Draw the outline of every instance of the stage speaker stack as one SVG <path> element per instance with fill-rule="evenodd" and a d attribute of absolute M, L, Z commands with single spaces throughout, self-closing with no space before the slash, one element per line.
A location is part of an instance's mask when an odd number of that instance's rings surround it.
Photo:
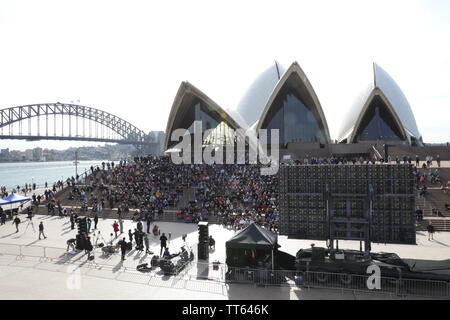
<path fill-rule="evenodd" d="M 76 219 L 78 233 L 76 236 L 76 249 L 81 250 L 85 249 L 84 246 L 84 235 L 86 235 L 88 234 L 87 223 L 87 217 L 80 217 Z"/>
<path fill-rule="evenodd" d="M 209 239 L 208 226 L 208 222 L 199 222 L 198 225 L 199 236 L 198 251 L 198 259 L 205 260 L 209 259 Z"/>

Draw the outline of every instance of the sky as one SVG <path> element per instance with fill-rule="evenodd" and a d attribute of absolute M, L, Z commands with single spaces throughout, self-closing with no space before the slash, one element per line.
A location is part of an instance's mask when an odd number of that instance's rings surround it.
<path fill-rule="evenodd" d="M 296 60 L 309 79 L 320 101 L 326 117 L 332 139 L 336 139 L 345 114 L 372 70 L 372 62 L 376 62 L 392 76 L 408 99 L 425 142 L 438 143 L 450 141 L 450 40 L 450 1 L 389 0 L 367 1 L 232 1 L 121 1 L 1 0 L 0 6 L 0 108 L 36 103 L 80 101 L 80 104 L 105 110 L 130 122 L 146 132 L 165 129 L 170 110 L 181 81 L 189 81 L 224 108 L 235 108 L 251 83 L 276 60 L 286 68 Z M 23 149 L 38 146 L 58 149 L 88 144 L 51 141 L 32 142 L 2 140 L 0 148 Z"/>

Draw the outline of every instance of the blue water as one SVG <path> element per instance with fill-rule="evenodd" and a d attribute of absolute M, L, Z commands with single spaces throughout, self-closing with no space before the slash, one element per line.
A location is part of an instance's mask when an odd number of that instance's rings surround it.
<path fill-rule="evenodd" d="M 22 189 L 26 183 L 30 184 L 35 183 L 39 186 L 44 186 L 46 181 L 50 187 L 55 182 L 62 179 L 65 180 L 69 177 L 75 176 L 76 169 L 75 166 L 74 161 L 55 161 L 53 162 L 29 162 L 7 163 L 0 163 L 0 186 L 5 186 L 9 190 L 18 186 L 19 185 Z M 92 166 L 101 166 L 102 160 L 97 160 L 93 161 L 79 161 L 78 166 L 78 174 L 81 175 Z"/>

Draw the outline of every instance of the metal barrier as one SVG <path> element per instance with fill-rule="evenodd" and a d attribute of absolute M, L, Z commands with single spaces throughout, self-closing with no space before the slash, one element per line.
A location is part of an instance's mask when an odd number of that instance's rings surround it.
<path fill-rule="evenodd" d="M 341 273 L 311 272 L 304 272 L 297 281 L 297 283 L 309 287 L 335 289 L 341 289 L 355 291 L 364 291 L 389 294 L 396 294 L 398 291 L 397 279 L 393 278 L 381 277 L 380 289 L 369 289 L 367 285 L 368 275 L 343 274 Z"/>
<path fill-rule="evenodd" d="M 398 294 L 407 296 L 409 295 L 429 297 L 438 298 L 443 298 L 450 299 L 450 282 L 440 281 L 427 280 L 413 279 L 404 279 L 399 281 L 398 285 L 399 289 Z"/>
<path fill-rule="evenodd" d="M 377 293 L 390 294 L 400 296 L 412 296 L 427 297 L 445 299 L 450 299 L 450 282 L 442 281 L 425 280 L 415 279 L 401 279 L 386 277 L 380 277 L 380 289 L 369 289 L 367 282 L 369 275 L 364 275 L 344 274 L 320 272 L 305 272 L 297 277 L 297 284 L 307 287 L 319 288 L 336 289 Z"/>
<path fill-rule="evenodd" d="M 227 268 L 225 275 L 225 281 L 231 283 L 243 283 L 259 285 L 266 286 L 295 286 L 295 277 L 297 273 L 296 271 L 274 270 L 253 269 L 245 268 L 231 268 Z"/>

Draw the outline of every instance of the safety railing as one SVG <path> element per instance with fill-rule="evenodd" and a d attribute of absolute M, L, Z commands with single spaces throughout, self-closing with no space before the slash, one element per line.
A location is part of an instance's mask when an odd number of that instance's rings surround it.
<path fill-rule="evenodd" d="M 225 281 L 229 283 L 243 283 L 259 285 L 266 286 L 294 286 L 295 284 L 296 271 L 274 270 L 257 269 L 241 268 L 230 267 L 226 269 L 225 277 Z"/>
<path fill-rule="evenodd" d="M 308 287 L 316 288 L 339 289 L 343 290 L 360 291 L 374 293 L 390 294 L 398 296 L 412 296 L 427 297 L 443 299 L 450 299 L 450 282 L 429 280 L 413 279 L 402 279 L 387 277 L 380 277 L 379 287 L 374 285 L 371 287 L 368 282 L 371 282 L 368 275 L 343 274 L 339 273 L 315 272 L 305 272 L 298 275 L 296 279 L 297 285 Z"/>

